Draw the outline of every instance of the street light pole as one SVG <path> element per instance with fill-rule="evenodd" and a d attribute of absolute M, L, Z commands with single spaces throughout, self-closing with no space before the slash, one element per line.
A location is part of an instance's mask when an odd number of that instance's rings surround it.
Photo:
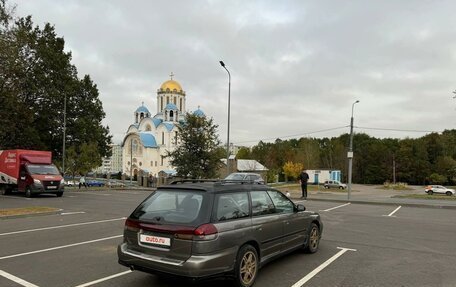
<path fill-rule="evenodd" d="M 65 94 L 64 101 L 64 110 L 63 135 L 63 143 L 62 160 L 62 168 L 63 176 L 65 176 L 65 157 L 66 139 L 66 96 Z"/>
<path fill-rule="evenodd" d="M 353 150 L 353 126 L 354 120 L 353 115 L 354 105 L 357 103 L 359 103 L 359 100 L 356 100 L 352 105 L 352 109 L 350 127 L 350 142 L 349 151 L 347 156 L 349 161 L 348 172 L 348 201 L 350 201 L 351 190 L 352 184 L 352 170 Z"/>
<path fill-rule="evenodd" d="M 133 161 L 132 163 L 133 157 L 133 138 L 131 138 L 130 147 L 131 160 L 130 163 L 130 187 L 132 184 L 132 175 Z"/>
<path fill-rule="evenodd" d="M 228 115 L 227 134 L 227 174 L 231 173 L 230 172 L 230 167 L 229 158 L 230 154 L 229 147 L 230 143 L 229 139 L 230 133 L 230 92 L 231 80 L 231 76 L 229 71 L 226 67 L 223 61 L 219 61 L 222 67 L 228 72 L 229 80 L 228 99 Z"/>

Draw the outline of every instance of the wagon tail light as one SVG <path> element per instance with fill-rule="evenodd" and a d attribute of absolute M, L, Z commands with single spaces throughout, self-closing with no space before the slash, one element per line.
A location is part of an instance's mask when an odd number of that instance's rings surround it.
<path fill-rule="evenodd" d="M 135 232 L 139 232 L 140 228 L 139 222 L 138 221 L 130 220 L 132 219 L 127 219 L 125 223 L 125 225 L 124 229 L 127 230 Z"/>
<path fill-rule="evenodd" d="M 193 233 L 194 235 L 193 239 L 196 240 L 202 241 L 203 240 L 212 240 L 216 238 L 218 234 L 218 231 L 216 227 L 212 224 L 204 224 L 195 229 Z"/>
<path fill-rule="evenodd" d="M 175 238 L 187 240 L 203 241 L 208 240 L 212 240 L 216 238 L 217 238 L 218 232 L 217 228 L 212 224 L 203 224 L 193 230 L 191 229 L 186 229 L 180 230 L 175 233 Z"/>

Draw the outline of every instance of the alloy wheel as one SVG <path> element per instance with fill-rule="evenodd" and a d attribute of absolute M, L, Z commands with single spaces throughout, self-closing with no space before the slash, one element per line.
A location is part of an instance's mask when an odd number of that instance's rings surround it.
<path fill-rule="evenodd" d="M 316 249 L 318 247 L 319 239 L 319 234 L 318 229 L 315 225 L 311 231 L 311 232 L 309 240 L 309 245 L 311 249 Z"/>
<path fill-rule="evenodd" d="M 240 271 L 240 278 L 245 286 L 250 286 L 250 285 L 255 278 L 255 277 L 257 270 L 257 260 L 256 256 L 253 251 L 249 251 L 244 254 L 244 255 L 241 262 Z"/>

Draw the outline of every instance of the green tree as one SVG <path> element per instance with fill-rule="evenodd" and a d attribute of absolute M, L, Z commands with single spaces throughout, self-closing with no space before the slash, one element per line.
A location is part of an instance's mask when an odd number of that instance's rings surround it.
<path fill-rule="evenodd" d="M 31 16 L 16 18 L 12 9 L 7 5 L 6 0 L 0 0 L 0 127 L 0 148 L 5 149 L 23 148 L 28 149 L 43 149 L 52 151 L 55 159 L 62 160 L 64 105 L 65 99 L 67 103 L 67 119 L 66 142 L 68 146 L 87 144 L 96 144 L 98 152 L 98 157 L 93 159 L 95 163 L 101 160 L 101 156 L 109 156 L 109 150 L 108 146 L 111 141 L 108 127 L 104 127 L 101 122 L 105 116 L 96 86 L 87 74 L 80 80 L 75 66 L 71 64 L 71 52 L 64 52 L 65 44 L 64 39 L 56 35 L 54 27 L 48 23 L 42 28 L 33 25 Z"/>
<path fill-rule="evenodd" d="M 178 128 L 177 146 L 175 150 L 166 154 L 170 157 L 171 164 L 176 167 L 177 174 L 178 176 L 194 178 L 213 178 L 218 177 L 218 173 L 221 163 L 220 159 L 224 157 L 224 149 L 220 148 L 221 141 L 219 139 L 217 133 L 217 125 L 214 124 L 212 118 L 209 119 L 205 116 L 198 116 L 187 112 L 184 122 Z"/>
<path fill-rule="evenodd" d="M 444 184 L 446 181 L 446 177 L 444 175 L 436 174 L 438 173 L 434 173 L 430 175 L 429 178 L 431 182 L 431 183 L 436 184 Z"/>
<path fill-rule="evenodd" d="M 456 160 L 449 156 L 438 157 L 437 159 L 434 170 L 439 174 L 440 174 L 446 178 L 445 182 L 453 183 L 455 181 L 456 173 Z"/>
<path fill-rule="evenodd" d="M 78 146 L 73 145 L 68 148 L 65 156 L 66 160 L 66 171 L 73 176 L 80 174 L 80 175 L 84 175 L 93 169 L 101 165 L 101 159 L 99 155 L 98 146 L 96 143 L 84 143 Z"/>
<path fill-rule="evenodd" d="M 241 147 L 237 153 L 236 156 L 237 159 L 251 159 L 251 152 L 249 148 L 245 147 Z"/>
<path fill-rule="evenodd" d="M 321 168 L 320 159 L 320 146 L 317 140 L 310 138 L 301 138 L 297 144 L 296 152 L 293 160 L 296 162 L 301 162 L 306 169 L 317 169 Z"/>

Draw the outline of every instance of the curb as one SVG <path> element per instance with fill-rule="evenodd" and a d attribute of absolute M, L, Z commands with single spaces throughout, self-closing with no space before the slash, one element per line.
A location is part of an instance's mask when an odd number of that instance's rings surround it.
<path fill-rule="evenodd" d="M 391 202 L 387 202 L 365 201 L 361 201 L 355 200 L 357 201 L 351 201 L 339 199 L 335 199 L 313 198 L 309 198 L 308 196 L 307 200 L 310 201 L 320 201 L 337 202 L 341 202 L 345 203 L 349 202 L 352 204 L 361 204 L 382 205 L 393 205 L 397 206 L 398 205 L 410 207 L 428 208 L 447 209 L 456 209 L 456 205 L 429 204 L 421 203 L 409 203 Z M 295 200 L 299 200 L 301 198 L 297 198 L 291 197 L 291 199 Z"/>

